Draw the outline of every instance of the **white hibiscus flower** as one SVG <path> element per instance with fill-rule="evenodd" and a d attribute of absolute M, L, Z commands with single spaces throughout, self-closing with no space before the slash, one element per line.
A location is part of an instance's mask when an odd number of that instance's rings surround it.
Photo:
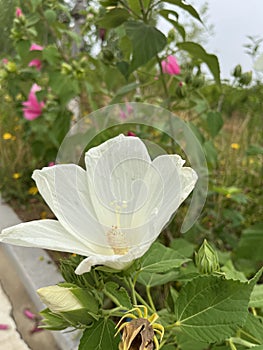
<path fill-rule="evenodd" d="M 195 171 L 188 167 L 183 167 L 184 162 L 179 155 L 163 155 L 151 160 L 145 145 L 139 138 L 120 135 L 98 146 L 91 149 L 85 155 L 86 170 L 74 164 L 64 164 L 33 171 L 33 176 L 40 193 L 56 216 L 58 220 L 40 220 L 23 223 L 3 230 L 0 236 L 0 242 L 30 247 L 39 247 L 47 249 L 75 253 L 86 257 L 75 270 L 78 275 L 90 271 L 91 266 L 100 264 L 121 270 L 130 265 L 132 261 L 142 256 L 156 239 L 173 214 L 194 188 L 197 178 Z"/>

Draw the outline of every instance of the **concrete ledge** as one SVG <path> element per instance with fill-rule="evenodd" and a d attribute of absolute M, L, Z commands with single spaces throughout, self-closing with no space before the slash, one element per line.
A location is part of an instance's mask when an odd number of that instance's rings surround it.
<path fill-rule="evenodd" d="M 22 282 L 24 285 L 31 299 L 39 311 L 45 307 L 37 295 L 36 290 L 42 287 L 56 284 L 64 280 L 63 279 L 56 266 L 50 258 L 46 251 L 38 248 L 30 248 L 14 246 L 5 244 L 1 244 L 18 273 Z M 69 333 L 56 331 L 52 333 L 59 347 L 64 350 L 73 350 L 78 349 L 78 333 L 74 332 Z M 7 227 L 20 223 L 21 221 L 10 207 L 3 203 L 0 197 L 0 232 Z"/>

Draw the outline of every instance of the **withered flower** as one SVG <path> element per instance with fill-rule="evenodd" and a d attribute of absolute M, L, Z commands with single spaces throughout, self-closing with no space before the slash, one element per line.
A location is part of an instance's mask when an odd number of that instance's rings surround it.
<path fill-rule="evenodd" d="M 143 318 L 138 318 L 124 324 L 122 336 L 122 340 L 119 345 L 119 350 L 154 350 L 154 340 L 155 334 L 152 326 L 148 320 Z"/>
<path fill-rule="evenodd" d="M 160 341 L 162 340 L 164 333 L 164 327 L 160 324 L 154 322 L 158 319 L 158 315 L 155 313 L 148 317 L 148 311 L 146 307 L 141 305 L 139 305 L 134 308 L 130 310 L 121 318 L 119 322 L 116 326 L 118 329 L 116 335 L 123 330 L 122 335 L 122 339 L 119 345 L 119 350 L 159 350 L 159 343 L 155 334 L 157 332 L 160 336 Z M 124 318 L 132 318 L 131 322 L 126 322 L 122 323 Z M 132 312 L 136 311 L 139 317 L 136 317 Z M 144 312 L 141 312 L 141 307 Z"/>

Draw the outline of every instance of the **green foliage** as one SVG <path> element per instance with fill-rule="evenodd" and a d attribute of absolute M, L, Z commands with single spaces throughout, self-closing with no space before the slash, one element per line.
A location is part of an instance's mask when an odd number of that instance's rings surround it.
<path fill-rule="evenodd" d="M 164 326 L 165 330 L 163 343 L 168 350 L 172 346 L 177 349 L 190 349 L 194 346 L 201 350 L 206 349 L 209 344 L 213 348 L 220 348 L 220 344 L 227 339 L 235 344 L 247 344 L 246 342 L 257 345 L 263 344 L 262 335 L 262 324 L 259 316 L 253 315 L 248 312 L 248 306 L 262 308 L 262 295 L 261 285 L 256 284 L 261 277 L 262 269 L 249 281 L 237 273 L 231 276 L 223 266 L 216 274 L 206 275 L 196 274 L 184 281 L 177 282 L 182 268 L 178 262 L 172 266 L 168 267 L 168 261 L 173 264 L 173 260 L 185 253 L 187 255 L 192 254 L 192 247 L 185 241 L 181 239 L 175 239 L 172 244 L 177 250 L 166 247 L 156 242 L 148 252 L 134 263 L 134 267 L 122 272 L 104 268 L 93 267 L 91 271 L 81 276 L 83 285 L 89 285 L 100 305 L 95 313 L 97 320 L 81 326 L 85 329 L 80 344 L 80 350 L 88 345 L 102 350 L 111 346 L 116 349 L 120 339 L 113 336 L 116 332 L 115 325 L 109 317 L 119 318 L 123 316 L 124 312 L 133 313 L 136 318 L 141 316 L 132 308 L 143 302 L 150 315 L 155 304 L 159 317 L 158 323 Z M 47 323 L 47 327 L 52 328 L 52 313 L 45 309 L 44 314 Z M 160 293 L 165 283 L 170 287 L 169 292 L 163 300 L 160 299 Z M 75 257 L 68 260 L 74 269 L 79 264 L 79 259 Z M 61 328 L 66 325 L 58 319 L 54 319 L 54 327 Z M 191 266 L 191 259 L 185 259 L 184 266 Z M 226 262 L 227 269 L 234 271 L 234 266 Z M 79 289 L 83 291 L 82 303 L 85 299 L 85 289 Z M 92 307 L 91 303 L 86 299 L 86 307 Z M 147 274 L 144 270 L 148 268 L 153 272 Z M 68 287 L 75 289 L 69 283 Z M 78 294 L 74 295 L 80 300 Z M 160 262 L 160 268 L 156 268 Z"/>
<path fill-rule="evenodd" d="M 140 266 L 140 272 L 153 273 L 161 273 L 169 271 L 180 266 L 190 260 L 186 258 L 182 258 L 175 250 L 166 247 L 159 243 L 154 243 L 147 253 L 146 253 L 141 261 Z"/>
<path fill-rule="evenodd" d="M 154 57 L 165 47 L 166 43 L 166 38 L 159 30 L 152 26 L 147 24 L 133 21 L 128 21 L 125 25 L 127 35 L 131 41 L 133 46 L 132 58 L 129 69 L 129 73 L 133 72 L 137 68 L 145 64 Z"/>
<path fill-rule="evenodd" d="M 106 295 L 110 296 L 112 299 L 116 299 L 118 301 L 119 305 L 127 309 L 128 310 L 132 308 L 132 306 L 131 301 L 126 289 L 122 287 L 118 287 L 120 286 L 116 283 L 112 282 L 107 282 L 105 285 L 105 291 Z"/>
<path fill-rule="evenodd" d="M 222 277 L 210 276 L 205 277 L 199 277 L 188 283 L 181 290 L 175 304 L 175 315 L 177 320 L 176 325 L 179 330 L 195 340 L 202 341 L 209 343 L 215 342 L 219 342 L 231 336 L 238 328 L 244 324 L 247 316 L 247 311 L 250 294 L 253 287 L 238 281 L 226 280 Z"/>
<path fill-rule="evenodd" d="M 66 282 L 73 284 L 74 295 L 85 304 L 85 308 L 65 314 L 57 314 L 46 308 L 42 313 L 47 329 L 60 330 L 72 326 L 84 329 L 79 349 L 117 349 L 120 338 L 116 333 L 115 325 L 126 312 L 143 303 L 150 314 L 159 314 L 157 322 L 166 328 L 161 350 L 179 349 L 186 350 L 198 349 L 239 350 L 250 348 L 260 349 L 263 345 L 262 333 L 263 295 L 262 285 L 248 280 L 262 265 L 262 223 L 258 221 L 262 213 L 262 131 L 259 127 L 262 122 L 263 87 L 260 81 L 253 83 L 251 72 L 244 72 L 238 64 L 233 70 L 233 83 L 220 84 L 220 66 L 216 56 L 207 52 L 200 44 L 188 39 L 188 28 L 180 22 L 177 9 L 186 13 L 197 23 L 204 23 L 194 7 L 181 0 L 153 1 L 101 1 L 98 6 L 87 7 L 81 14 L 84 19 L 79 32 L 71 30 L 75 21 L 68 5 L 61 1 L 31 0 L 23 4 L 23 17 L 15 18 L 13 1 L 0 2 L 3 33 L 1 55 L 9 61 L 0 65 L 1 100 L 0 115 L 0 163 L 1 191 L 6 199 L 19 198 L 24 202 L 33 196 L 27 192 L 33 184 L 30 178 L 32 171 L 54 161 L 61 142 L 71 126 L 83 116 L 110 103 L 136 101 L 157 104 L 179 115 L 188 123 L 205 152 L 209 169 L 209 191 L 206 205 L 197 223 L 181 238 L 177 238 L 185 207 L 164 231 L 162 243 L 154 243 L 145 255 L 124 272 L 99 265 L 80 277 L 73 272 L 83 258 L 75 256 L 61 262 L 62 275 Z M 34 82 L 41 87 L 36 99 L 44 102 L 45 106 L 39 118 L 31 121 L 25 120 L 22 109 Z M 167 136 L 141 125 L 131 125 L 132 130 L 140 137 L 151 140 L 171 153 L 175 153 L 176 147 Z M 177 75 L 163 74 L 160 63 L 169 55 L 175 55 L 182 71 Z M 171 31 L 167 36 L 156 26 L 159 15 L 169 21 L 180 35 L 180 39 Z M 206 237 L 213 247 L 202 247 L 200 260 L 193 262 L 194 251 Z M 100 137 L 106 139 L 124 130 L 120 125 L 113 130 L 108 130 Z M 208 82 L 202 70 L 204 63 L 209 68 L 213 81 Z M 41 69 L 28 65 L 34 59 L 41 60 Z M 29 50 L 33 42 L 43 46 L 43 50 Z M 91 125 L 90 129 L 81 136 L 94 135 L 95 126 Z M 77 109 L 68 108 L 74 99 Z M 12 45 L 6 38 L 11 31 Z M 174 4 L 172 11 L 165 4 Z M 71 139 L 74 144 L 78 142 L 73 135 Z M 14 17 L 13 27 L 9 24 Z M 102 36 L 99 30 L 106 30 Z M 255 66 L 260 67 L 262 59 Z M 211 275 L 200 276 L 205 272 Z"/>
<path fill-rule="evenodd" d="M 196 43 L 192 42 L 183 42 L 181 43 L 177 43 L 177 45 L 179 49 L 187 51 L 195 60 L 199 60 L 198 59 L 202 62 L 206 63 L 216 82 L 220 84 L 220 69 L 218 60 L 216 56 L 212 54 L 208 54 L 204 49 L 203 47 Z"/>
<path fill-rule="evenodd" d="M 112 350 L 116 350 L 118 345 L 119 340 L 112 335 L 115 333 L 115 325 L 112 320 L 107 319 L 103 319 L 105 320 L 100 320 L 94 323 L 91 328 L 85 330 L 82 337 L 80 341 L 79 350 L 84 350 L 90 348 L 97 350 L 102 350 L 107 349 Z"/>
<path fill-rule="evenodd" d="M 1 0 L 0 3 L 0 28 L 1 32 L 0 41 L 1 55 L 9 53 L 12 51 L 12 45 L 11 41 L 9 37 L 13 19 L 15 7 L 15 1 L 13 0 Z"/>

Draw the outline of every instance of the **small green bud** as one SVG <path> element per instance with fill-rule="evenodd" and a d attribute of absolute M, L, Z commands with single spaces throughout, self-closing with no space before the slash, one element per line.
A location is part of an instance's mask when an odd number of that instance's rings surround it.
<path fill-rule="evenodd" d="M 187 73 L 186 77 L 185 78 L 185 83 L 187 84 L 191 84 L 193 80 L 192 74 L 191 73 Z"/>
<path fill-rule="evenodd" d="M 7 78 L 8 74 L 6 71 L 7 70 L 1 69 L 0 70 L 0 81 L 2 81 Z"/>
<path fill-rule="evenodd" d="M 233 72 L 233 76 L 237 78 L 241 77 L 242 72 L 242 68 L 240 64 L 238 64 L 235 68 Z"/>
<path fill-rule="evenodd" d="M 73 69 L 72 69 L 71 65 L 67 64 L 69 63 L 63 62 L 61 66 L 61 72 L 62 74 L 67 75 L 71 74 Z"/>
<path fill-rule="evenodd" d="M 134 101 L 137 102 L 142 102 L 143 100 L 141 95 L 135 94 L 134 97 Z"/>
<path fill-rule="evenodd" d="M 96 316 L 98 312 L 98 303 L 94 296 L 86 289 L 80 288 L 74 284 L 70 284 L 64 283 L 65 284 L 51 286 L 40 288 L 37 292 L 40 298 L 47 306 L 51 313 L 61 316 L 63 319 L 69 323 L 69 325 L 89 324 L 93 321 Z"/>
<path fill-rule="evenodd" d="M 185 98 L 187 94 L 186 89 L 184 85 L 179 84 L 176 89 L 176 93 L 177 97 L 181 98 Z"/>
<path fill-rule="evenodd" d="M 11 73 L 13 73 L 17 72 L 17 67 L 16 63 L 9 61 L 5 66 L 7 71 Z"/>
<path fill-rule="evenodd" d="M 220 267 L 218 257 L 216 252 L 209 243 L 205 239 L 202 244 L 197 253 L 195 253 L 195 262 L 198 269 L 201 274 L 211 274 L 215 272 L 220 270 Z"/>
<path fill-rule="evenodd" d="M 168 33 L 168 38 L 167 36 L 168 42 L 168 43 L 173 42 L 175 39 L 175 33 L 174 29 L 171 29 Z"/>
<path fill-rule="evenodd" d="M 199 75 L 197 76 L 196 76 L 193 78 L 192 85 L 194 88 L 200 88 L 204 85 L 205 81 L 203 76 Z"/>
<path fill-rule="evenodd" d="M 240 84 L 243 85 L 249 85 L 251 83 L 252 79 L 252 73 L 250 70 L 249 72 L 243 73 L 240 78 L 239 81 Z"/>

